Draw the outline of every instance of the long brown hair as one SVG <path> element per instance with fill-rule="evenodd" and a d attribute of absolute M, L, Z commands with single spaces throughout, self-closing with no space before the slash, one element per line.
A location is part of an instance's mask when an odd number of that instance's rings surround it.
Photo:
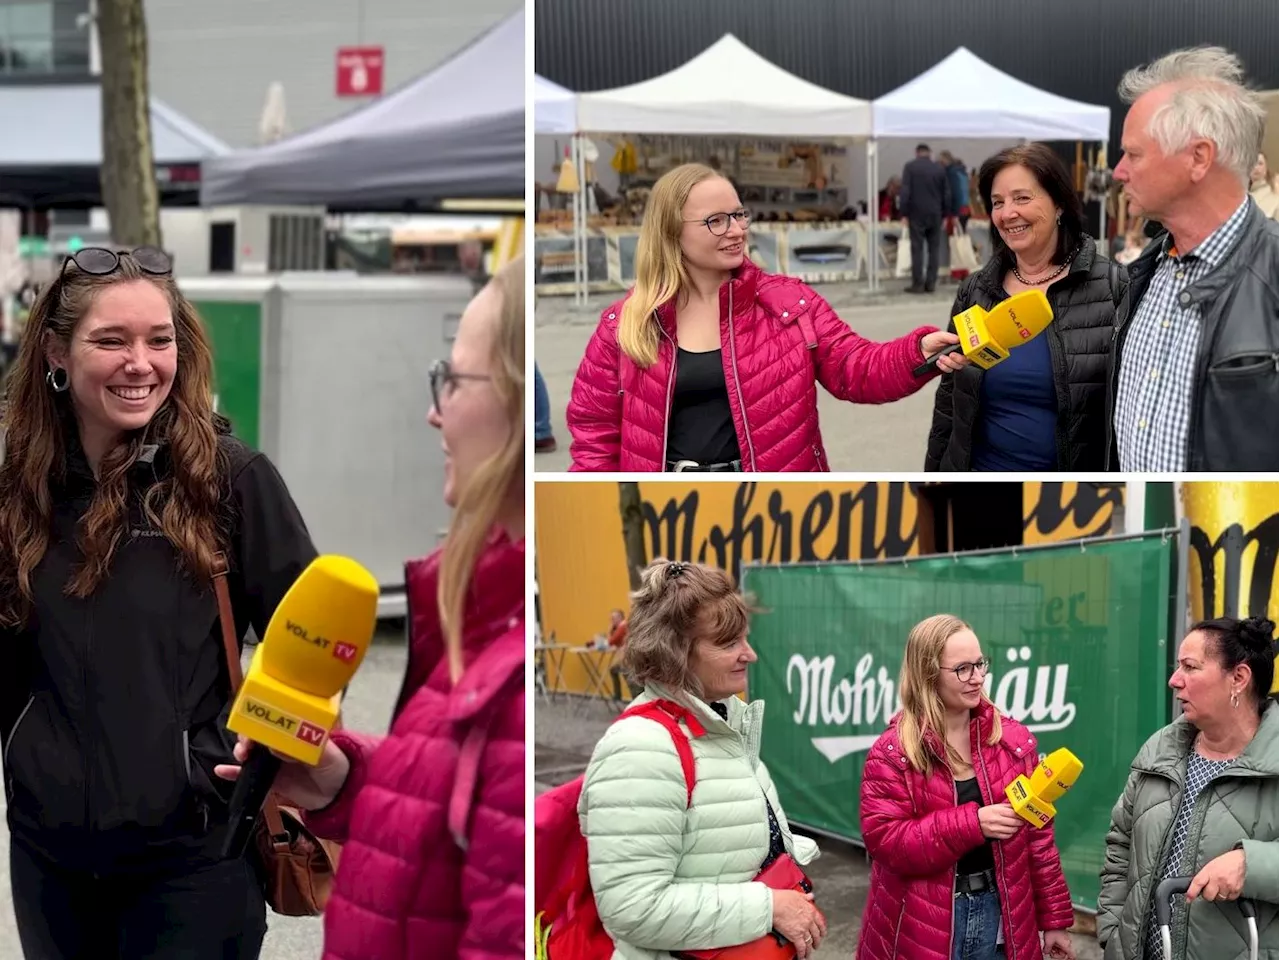
<path fill-rule="evenodd" d="M 492 383 L 505 407 L 512 430 L 501 448 L 481 463 L 460 494 L 443 550 L 437 597 L 453 683 L 457 683 L 463 672 L 462 641 L 464 611 L 470 579 L 478 559 L 493 528 L 504 500 L 517 485 L 523 495 L 524 457 L 524 420 L 525 292 L 524 257 L 516 258 L 500 270 L 489 284 L 500 294 L 502 305 L 493 334 L 491 353 Z"/>
<path fill-rule="evenodd" d="M 953 772 L 963 767 L 963 760 L 946 738 L 946 712 L 938 691 L 942 654 L 947 641 L 958 632 L 972 628 L 960 618 L 947 614 L 937 614 L 922 621 L 912 628 L 907 639 L 899 681 L 902 712 L 898 721 L 898 736 L 903 752 L 915 770 L 928 775 L 932 768 L 930 752 L 924 741 L 925 735 L 931 731 L 943 743 L 947 763 Z M 1002 732 L 1000 717 L 996 710 L 987 744 L 999 743 Z M 984 689 L 980 694 L 983 701 L 991 702 Z"/>
<path fill-rule="evenodd" d="M 707 165 L 691 163 L 679 166 L 664 174 L 654 185 L 644 213 L 635 255 L 636 281 L 632 292 L 623 305 L 618 334 L 620 349 L 638 365 L 647 368 L 657 361 L 659 331 L 652 315 L 657 307 L 675 298 L 689 288 L 691 283 L 680 246 L 683 210 L 693 186 L 707 180 L 723 176 Z"/>
<path fill-rule="evenodd" d="M 212 356 L 209 342 L 193 305 L 183 297 L 172 277 L 149 275 L 129 255 L 123 254 L 117 272 L 104 276 L 90 275 L 69 264 L 61 280 L 46 287 L 30 312 L 14 369 L 7 378 L 0 413 L 0 626 L 14 628 L 26 625 L 34 602 L 32 575 L 51 545 L 54 486 L 65 481 L 68 468 L 68 432 L 76 429 L 69 393 L 55 394 L 47 383 L 46 347 L 52 339 L 69 348 L 73 334 L 99 294 L 113 284 L 140 280 L 154 284 L 167 296 L 176 333 L 177 365 L 171 392 L 146 428 L 131 432 L 100 461 L 97 485 L 88 509 L 79 522 L 76 539 L 81 558 L 64 590 L 68 595 L 85 599 L 104 581 L 127 526 L 130 471 L 146 444 L 167 444 L 172 468 L 144 493 L 144 513 L 177 549 L 189 574 L 205 580 L 212 574 L 215 555 L 226 541 L 219 515 L 223 489 L 217 439 L 219 418 L 212 412 Z"/>

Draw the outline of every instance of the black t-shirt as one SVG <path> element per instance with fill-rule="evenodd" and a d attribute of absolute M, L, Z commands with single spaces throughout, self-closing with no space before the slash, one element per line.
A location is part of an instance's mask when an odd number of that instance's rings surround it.
<path fill-rule="evenodd" d="M 978 873 L 984 870 L 994 870 L 994 863 L 991 842 L 988 838 L 982 845 L 967 852 L 961 857 L 957 865 L 957 876 Z M 957 806 L 970 802 L 976 802 L 981 808 L 984 804 L 976 778 L 972 778 L 965 780 L 955 780 L 957 799 Z"/>
<path fill-rule="evenodd" d="M 691 352 L 680 348 L 677 352 L 674 397 L 668 435 L 667 461 L 688 460 L 703 464 L 727 463 L 739 459 L 740 453 L 731 411 L 722 360 L 722 351 Z"/>

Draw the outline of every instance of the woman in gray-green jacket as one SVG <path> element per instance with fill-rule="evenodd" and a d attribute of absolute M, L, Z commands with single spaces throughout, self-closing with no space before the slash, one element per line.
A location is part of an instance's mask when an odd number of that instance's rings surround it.
<path fill-rule="evenodd" d="M 1183 711 L 1179 718 L 1153 735 L 1138 752 L 1122 796 L 1113 809 L 1099 896 L 1097 931 L 1105 960 L 1163 960 L 1159 932 L 1154 920 L 1154 889 L 1166 877 L 1194 877 L 1185 897 L 1175 898 L 1171 932 L 1174 960 L 1234 960 L 1248 958 L 1248 928 L 1236 901 L 1245 897 L 1256 904 L 1260 958 L 1278 958 L 1277 889 L 1280 879 L 1278 848 L 1278 763 L 1277 704 L 1269 697 L 1275 669 L 1274 625 L 1270 620 L 1223 618 L 1197 623 L 1179 646 L 1177 666 L 1169 682 Z"/>

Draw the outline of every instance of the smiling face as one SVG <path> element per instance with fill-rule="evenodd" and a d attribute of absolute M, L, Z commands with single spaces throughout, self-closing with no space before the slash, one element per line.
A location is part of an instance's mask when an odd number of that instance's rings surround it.
<path fill-rule="evenodd" d="M 730 216 L 723 235 L 715 235 L 703 221 L 717 214 L 729 215 L 742 209 L 737 193 L 728 181 L 719 177 L 712 177 L 696 184 L 690 191 L 682 212 L 683 221 L 679 238 L 681 253 L 687 266 L 709 271 L 733 271 L 742 264 L 746 250 L 747 228 Z"/>
<path fill-rule="evenodd" d="M 758 659 L 748 640 L 744 632 L 740 637 L 723 642 L 702 638 L 695 641 L 690 654 L 690 669 L 702 686 L 704 702 L 714 702 L 745 692 L 747 684 L 747 667 Z"/>
<path fill-rule="evenodd" d="M 1058 240 L 1057 220 L 1061 212 L 1030 169 L 1020 164 L 1012 164 L 1001 169 L 992 181 L 991 198 L 991 219 L 1001 238 L 1015 255 L 1038 255 L 1056 248 Z"/>
<path fill-rule="evenodd" d="M 456 508 L 462 491 L 466 489 L 479 466 L 502 450 L 511 434 L 512 427 L 507 410 L 494 384 L 494 339 L 503 303 L 502 294 L 496 284 L 490 283 L 474 298 L 463 313 L 454 342 L 449 365 L 450 375 L 440 383 L 440 409 L 433 405 L 428 416 L 429 423 L 441 431 L 445 460 L 445 479 L 443 497 L 448 506 Z"/>
<path fill-rule="evenodd" d="M 967 680 L 961 681 L 953 669 L 963 664 L 973 664 L 983 659 L 980 642 L 972 630 L 962 629 L 947 639 L 940 658 L 940 672 L 938 678 L 938 694 L 946 710 L 956 712 L 971 710 L 979 705 L 985 673 L 976 667 L 970 672 Z"/>
<path fill-rule="evenodd" d="M 170 395 L 177 372 L 179 358 L 170 303 L 164 291 L 148 280 L 132 280 L 111 284 L 93 298 L 89 311 L 74 328 L 69 345 L 53 340 L 45 347 L 49 367 L 66 369 L 70 396 L 86 450 L 109 450 L 125 433 L 146 427 Z"/>

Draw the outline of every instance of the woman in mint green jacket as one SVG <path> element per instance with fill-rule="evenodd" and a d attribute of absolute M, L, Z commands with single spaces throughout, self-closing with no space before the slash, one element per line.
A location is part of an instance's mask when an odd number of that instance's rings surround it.
<path fill-rule="evenodd" d="M 1168 877 L 1194 877 L 1185 897 L 1175 897 L 1171 929 L 1173 960 L 1243 960 L 1248 957 L 1248 931 L 1237 900 L 1248 897 L 1256 905 L 1260 958 L 1274 960 L 1278 957 L 1277 889 L 1280 878 L 1277 783 L 1280 764 L 1276 703 L 1270 698 L 1276 651 L 1272 637 L 1276 626 L 1270 620 L 1221 618 L 1196 624 L 1179 646 L 1177 666 L 1169 682 L 1183 712 L 1173 723 L 1156 732 L 1139 751 L 1123 793 L 1112 812 L 1097 913 L 1098 938 L 1106 960 L 1163 960 L 1159 931 L 1153 918 L 1155 885 Z"/>
<path fill-rule="evenodd" d="M 690 803 L 683 769 L 668 729 L 646 717 L 625 717 L 612 725 L 596 746 L 587 770 L 579 807 L 580 826 L 587 841 L 591 883 L 600 917 L 615 946 L 614 960 L 663 960 L 682 951 L 725 947 L 753 941 L 774 929 L 793 943 L 801 960 L 815 952 L 827 928 L 810 894 L 772 890 L 753 879 L 765 864 L 785 852 L 803 867 L 819 854 L 813 840 L 792 835 L 773 783 L 759 755 L 764 703 L 744 703 L 748 666 L 758 658 L 746 640 L 750 606 L 724 571 L 709 566 L 657 560 L 644 571 L 642 588 L 633 594 L 624 669 L 646 687 L 637 703 L 671 700 L 689 711 L 706 733 L 690 739 L 696 770 L 696 786 Z"/>

